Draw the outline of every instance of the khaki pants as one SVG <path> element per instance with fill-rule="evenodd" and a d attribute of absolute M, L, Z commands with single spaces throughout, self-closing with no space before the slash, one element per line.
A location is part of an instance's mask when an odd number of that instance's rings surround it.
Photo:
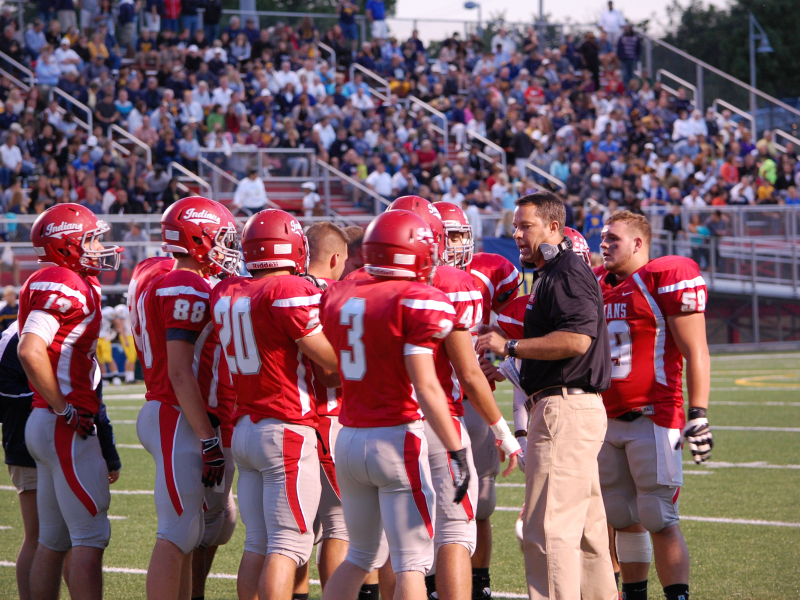
<path fill-rule="evenodd" d="M 541 399 L 533 409 L 528 435 L 528 451 L 526 463 L 526 502 L 524 514 L 523 546 L 529 595 L 531 599 L 574 600 L 616 600 L 617 592 L 609 552 L 607 526 L 599 479 L 597 456 L 603 443 L 607 424 L 606 413 L 600 396 L 596 394 L 581 394 L 566 397 L 554 396 Z"/>

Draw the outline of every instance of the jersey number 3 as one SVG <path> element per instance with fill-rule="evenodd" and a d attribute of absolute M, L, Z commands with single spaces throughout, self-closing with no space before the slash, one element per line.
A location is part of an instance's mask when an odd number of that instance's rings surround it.
<path fill-rule="evenodd" d="M 363 324 L 363 318 L 365 310 L 365 299 L 353 297 L 345 302 L 340 311 L 340 325 L 350 326 L 347 330 L 347 341 L 352 351 L 340 350 L 340 367 L 343 375 L 347 380 L 362 381 L 367 369 L 365 354 L 365 349 L 362 339 L 364 331 Z"/>
<path fill-rule="evenodd" d="M 611 379 L 624 379 L 631 373 L 632 367 L 632 348 L 629 324 L 624 320 L 614 320 L 608 322 L 607 327 L 609 335 L 612 366 Z"/>

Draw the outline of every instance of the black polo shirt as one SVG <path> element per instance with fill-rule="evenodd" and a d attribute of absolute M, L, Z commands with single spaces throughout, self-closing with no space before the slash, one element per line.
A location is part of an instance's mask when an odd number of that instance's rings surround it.
<path fill-rule="evenodd" d="M 553 386 L 581 387 L 603 392 L 610 387 L 611 363 L 609 342 L 600 287 L 590 267 L 572 250 L 564 250 L 537 272 L 524 317 L 524 338 L 541 337 L 555 331 L 564 331 L 587 335 L 593 340 L 585 355 L 554 361 L 523 359 L 521 369 L 521 383 L 528 395 Z"/>

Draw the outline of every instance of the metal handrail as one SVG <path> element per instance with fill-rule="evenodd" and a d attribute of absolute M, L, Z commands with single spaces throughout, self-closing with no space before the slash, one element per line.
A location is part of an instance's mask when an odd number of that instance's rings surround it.
<path fill-rule="evenodd" d="M 36 82 L 36 78 L 34 72 L 29 68 L 12 58 L 8 55 L 0 51 L 0 58 L 13 65 L 26 74 L 30 80 L 30 87 L 34 86 Z"/>
<path fill-rule="evenodd" d="M 780 129 L 776 129 L 772 131 L 776 137 L 780 136 L 794 143 L 800 148 L 800 138 L 791 135 Z M 774 142 L 775 147 L 781 152 L 786 152 L 786 147 L 776 142 Z"/>
<path fill-rule="evenodd" d="M 130 141 L 140 147 L 144 149 L 146 157 L 146 162 L 148 166 L 152 166 L 152 151 L 150 147 L 141 140 L 122 128 L 112 123 L 108 129 L 112 132 L 117 132 Z"/>
<path fill-rule="evenodd" d="M 52 93 L 63 98 L 68 102 L 75 105 L 87 114 L 87 118 L 86 122 L 87 128 L 90 133 L 93 131 L 93 113 L 89 107 L 57 87 L 50 88 Z"/>
<path fill-rule="evenodd" d="M 721 112 L 717 110 L 717 105 L 719 105 L 730 110 L 751 122 L 751 131 L 755 132 L 756 128 L 756 120 L 755 116 L 721 99 L 715 99 L 712 103 L 712 109 L 715 116 L 720 117 L 722 116 Z"/>
<path fill-rule="evenodd" d="M 555 177 L 551 175 L 546 171 L 535 165 L 530 162 L 526 162 L 525 167 L 530 170 L 541 176 L 563 190 L 566 190 L 566 186 L 564 182 Z"/>
<path fill-rule="evenodd" d="M 391 96 L 390 85 L 388 81 L 370 70 L 357 63 L 353 62 L 350 66 L 350 81 L 353 81 L 356 69 L 379 83 L 385 88 L 385 97 L 381 91 L 379 92 L 370 87 L 371 90 L 381 99 L 385 102 L 388 102 Z"/>
<path fill-rule="evenodd" d="M 0 68 L 0 75 L 2 75 L 10 80 L 23 90 L 23 91 L 27 93 L 31 90 L 31 86 L 26 84 L 4 69 Z"/>
<path fill-rule="evenodd" d="M 693 98 L 696 102 L 698 98 L 698 90 L 696 86 L 685 80 L 664 69 L 659 69 L 656 74 L 656 80 L 661 83 L 661 76 L 663 75 L 679 83 L 686 88 L 691 90 L 693 94 Z M 662 83 L 662 88 L 677 96 L 678 92 L 672 88 L 667 86 Z M 701 110 L 703 107 L 695 107 Z"/>
<path fill-rule="evenodd" d="M 484 136 L 466 128 L 466 136 L 474 138 L 485 145 L 490 147 L 496 151 L 501 158 L 504 171 L 507 171 L 507 158 L 505 150 L 497 144 L 489 140 Z M 492 158 L 487 155 L 484 155 L 489 159 Z"/>
<path fill-rule="evenodd" d="M 316 161 L 317 166 L 331 173 L 337 177 L 353 185 L 360 190 L 373 198 L 376 202 L 375 206 L 376 210 L 375 214 L 379 214 L 377 210 L 380 202 L 387 207 L 390 206 L 390 202 L 360 182 L 345 174 L 337 169 L 317 158 Z"/>
<path fill-rule="evenodd" d="M 725 79 L 766 100 L 771 102 L 788 111 L 800 117 L 800 110 L 793 107 L 768 94 L 763 92 L 709 64 L 668 43 L 650 36 L 645 32 L 637 30 L 637 33 L 644 38 L 669 50 L 705 69 Z"/>
<path fill-rule="evenodd" d="M 184 175 L 196 183 L 202 188 L 207 189 L 209 197 L 213 195 L 213 190 L 210 184 L 178 163 L 173 161 L 168 164 L 167 173 L 171 179 L 173 169 L 176 169 Z"/>
<path fill-rule="evenodd" d="M 207 168 L 226 179 L 230 182 L 234 184 L 234 186 L 238 186 L 239 182 L 235 177 L 223 169 L 212 163 L 202 156 L 198 156 L 198 163 L 203 164 Z M 267 198 L 267 204 L 270 208 L 277 209 L 282 209 L 279 205 Z M 214 194 L 213 187 L 212 185 L 212 194 Z"/>
<path fill-rule="evenodd" d="M 329 53 L 331 57 L 331 67 L 335 68 L 337 63 L 337 58 L 335 50 L 330 46 L 320 41 L 315 42 L 319 48 L 321 48 Z"/>
<path fill-rule="evenodd" d="M 415 96 L 408 96 L 407 99 L 417 105 L 421 107 L 421 108 L 442 119 L 443 125 L 444 148 L 445 154 L 449 148 L 448 125 L 448 120 L 445 114 Z"/>

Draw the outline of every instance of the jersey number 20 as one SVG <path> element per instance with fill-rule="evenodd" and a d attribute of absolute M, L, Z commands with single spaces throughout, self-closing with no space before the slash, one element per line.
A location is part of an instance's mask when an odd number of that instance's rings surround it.
<path fill-rule="evenodd" d="M 235 301 L 231 307 L 230 297 L 221 297 L 214 306 L 214 321 L 221 326 L 219 337 L 222 348 L 228 363 L 231 374 L 253 375 L 258 373 L 260 369 L 260 357 L 255 339 L 250 312 L 251 297 L 242 296 Z M 234 352 L 233 356 L 229 355 L 228 348 L 233 340 Z"/>

